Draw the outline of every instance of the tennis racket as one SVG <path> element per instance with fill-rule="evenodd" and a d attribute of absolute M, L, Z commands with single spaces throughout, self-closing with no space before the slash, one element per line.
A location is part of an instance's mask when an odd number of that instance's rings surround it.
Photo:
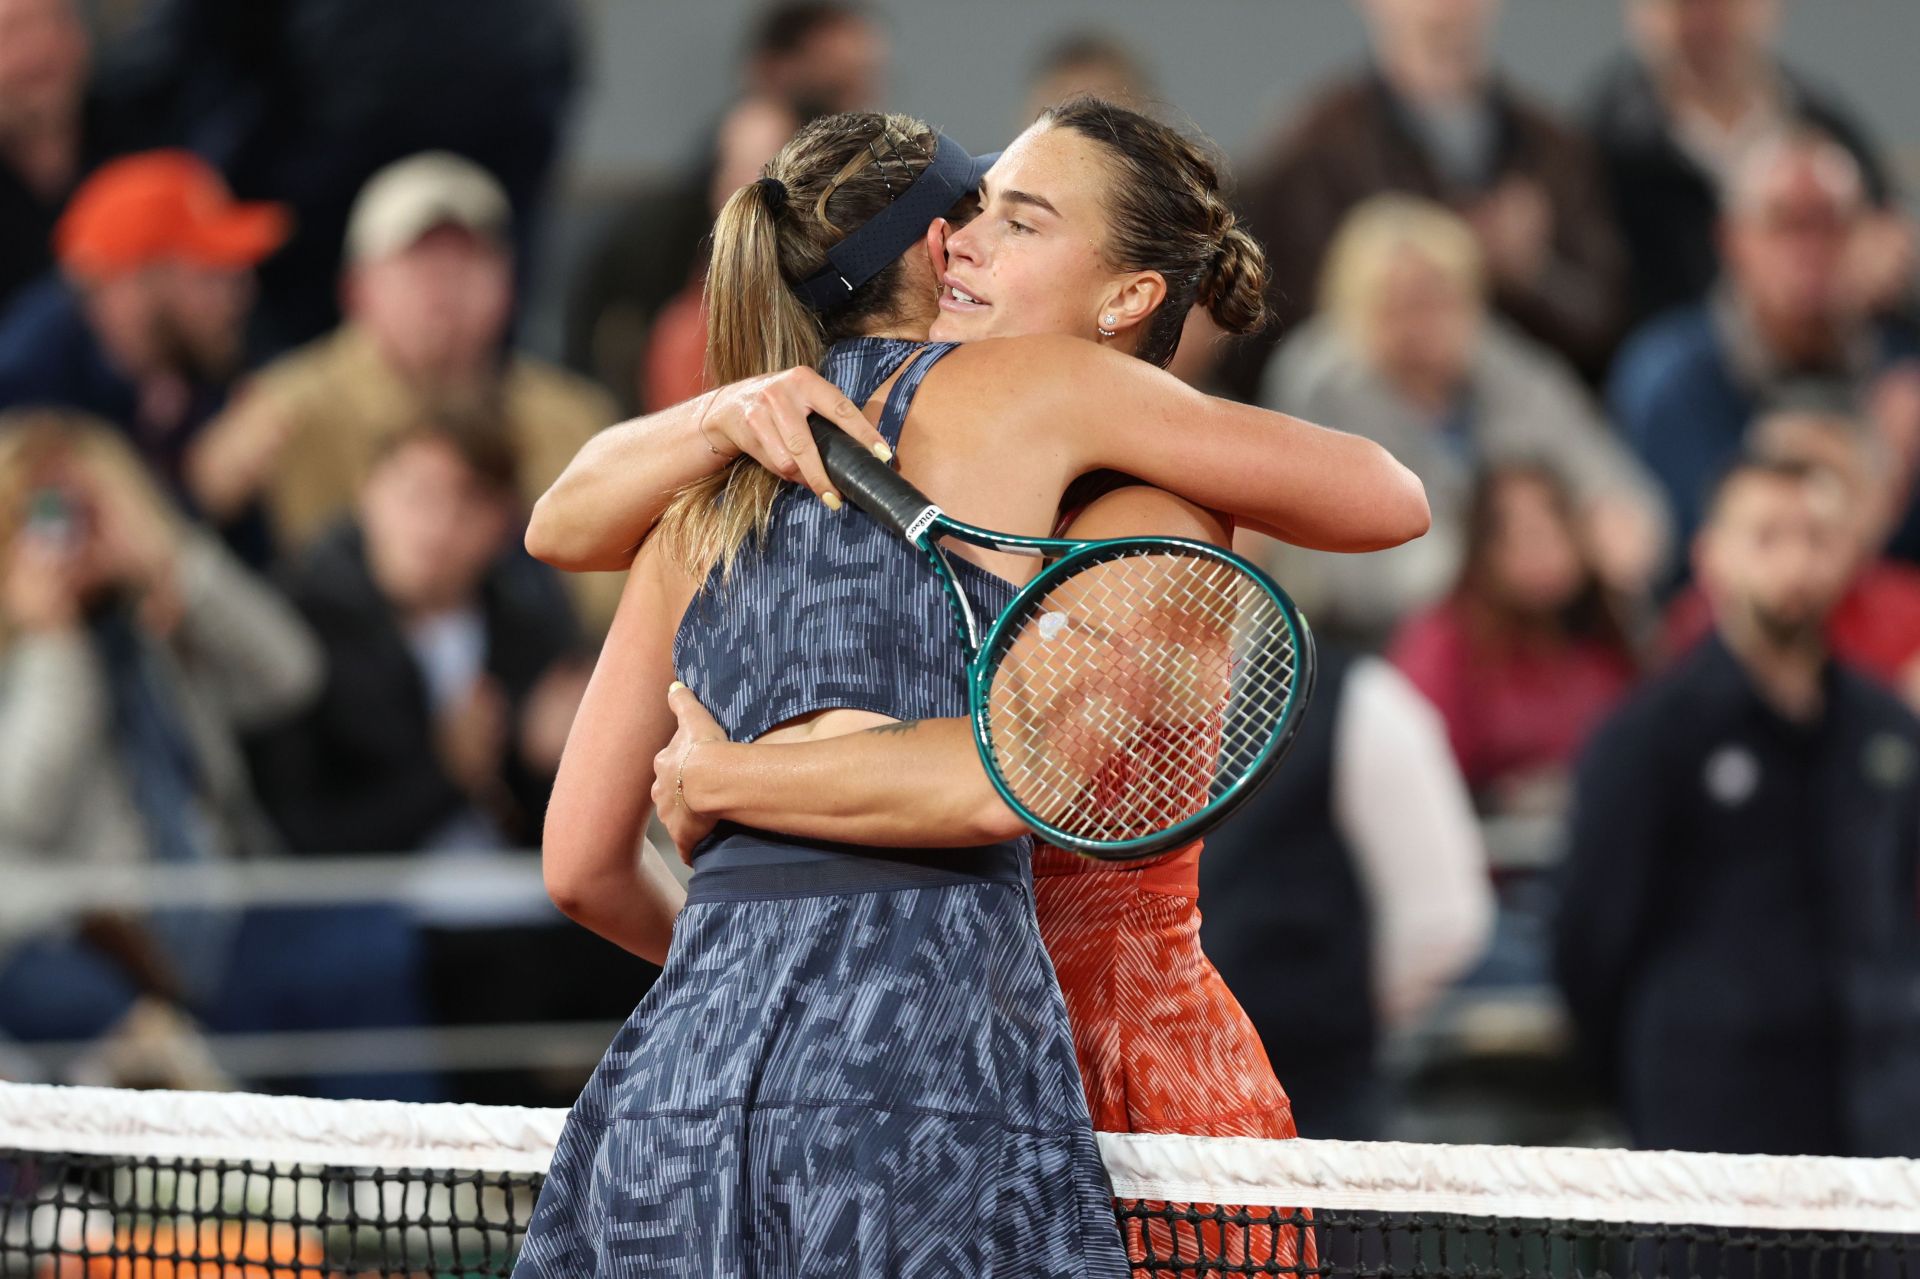
<path fill-rule="evenodd" d="M 1234 811 L 1272 774 L 1297 733 L 1314 682 L 1315 650 L 1306 622 L 1283 591 L 1260 570 L 1230 551 L 1189 539 L 1147 537 L 1089 541 L 1003 534 L 959 522 L 826 419 L 814 414 L 809 420 L 827 472 L 846 499 L 919 549 L 944 586 L 968 659 L 970 715 L 981 759 L 997 792 L 1037 834 L 1052 843 L 1103 859 L 1132 860 L 1187 843 Z M 939 543 L 941 537 L 1051 560 L 984 629 Z"/>

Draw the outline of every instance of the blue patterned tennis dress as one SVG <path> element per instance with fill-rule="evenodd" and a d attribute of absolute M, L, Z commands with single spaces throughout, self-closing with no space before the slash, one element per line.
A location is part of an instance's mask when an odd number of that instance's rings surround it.
<path fill-rule="evenodd" d="M 1064 1003 L 1035 922 L 1028 841 L 943 851 L 860 849 L 722 827 L 701 849 L 664 972 L 623 1028 L 572 1110 L 525 1240 L 516 1279 L 670 1275 L 676 1279 L 1122 1279 L 1129 1273 L 1080 1083 Z M 941 587 L 913 549 L 857 511 L 831 512 L 804 490 L 790 487 L 775 503 L 771 537 L 744 552 L 729 579 L 712 576 L 690 606 L 675 642 L 676 669 L 736 740 L 750 740 L 806 711 L 849 706 L 910 720 L 966 714 L 964 666 Z M 905 364 L 878 426 L 894 444 L 921 378 L 951 346 L 865 338 L 835 346 L 823 371 L 859 404 Z M 954 565 L 978 608 L 989 617 L 1012 598 L 1007 583 L 959 559 Z"/>

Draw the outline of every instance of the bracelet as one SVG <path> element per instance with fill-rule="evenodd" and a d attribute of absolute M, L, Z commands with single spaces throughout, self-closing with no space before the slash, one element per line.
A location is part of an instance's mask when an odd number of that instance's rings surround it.
<path fill-rule="evenodd" d="M 724 458 L 730 456 L 715 446 L 705 429 L 705 421 L 713 403 L 719 392 L 717 390 L 710 393 L 701 415 L 696 424 L 697 429 L 711 454 Z"/>
<path fill-rule="evenodd" d="M 684 772 L 693 749 L 701 743 L 697 741 L 689 744 L 688 749 L 684 751 L 676 769 L 674 796 L 676 805 L 684 809 L 686 808 L 684 796 Z"/>

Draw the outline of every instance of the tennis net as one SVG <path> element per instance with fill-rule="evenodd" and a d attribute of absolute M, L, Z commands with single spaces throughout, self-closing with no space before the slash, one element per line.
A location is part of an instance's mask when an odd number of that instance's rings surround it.
<path fill-rule="evenodd" d="M 1216 1275 L 1349 1275 L 1364 1279 L 1464 1276 L 1723 1276 L 1738 1279 L 1906 1279 L 1920 1220 L 1920 1164 L 1904 1160 L 1783 1159 L 1585 1150 L 1101 1135 L 1136 1279 L 1180 1279 Z M 37 1279 L 318 1279 L 322 1276 L 501 1276 L 509 1274 L 564 1114 L 560 1111 L 0 1085 L 0 1275 Z"/>

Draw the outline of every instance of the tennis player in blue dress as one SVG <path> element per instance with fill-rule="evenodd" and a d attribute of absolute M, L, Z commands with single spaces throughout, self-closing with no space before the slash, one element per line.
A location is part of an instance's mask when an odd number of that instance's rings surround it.
<path fill-rule="evenodd" d="M 853 848 L 722 826 L 700 849 L 685 897 L 653 857 L 633 853 L 651 805 L 674 803 L 678 778 L 651 765 L 676 728 L 662 694 L 671 679 L 691 684 L 734 740 L 785 740 L 840 716 L 878 723 L 964 715 L 965 668 L 940 585 L 908 545 L 875 523 L 744 462 L 685 494 L 640 552 L 569 743 L 546 826 L 548 888 L 567 913 L 625 947 L 663 963 L 663 973 L 615 1041 L 572 1111 L 523 1248 L 519 1276 L 1017 1276 L 1119 1279 L 1129 1273 L 1082 1091 L 1064 1004 L 1035 922 L 1027 839 L 943 850 Z M 976 185 L 981 167 L 925 126 L 902 117 L 849 114 L 812 123 L 720 215 L 710 276 L 712 372 L 720 382 L 812 362 L 855 405 L 877 410 L 882 449 L 899 448 L 909 411 L 937 371 L 974 402 L 1020 373 L 1104 388 L 1151 423 L 1186 413 L 1215 437 L 1199 454 L 1166 449 L 1163 428 L 1116 424 L 1105 408 L 1002 413 L 990 427 L 1017 432 L 1067 416 L 1085 453 L 1036 454 L 1017 483 L 992 475 L 971 491 L 998 488 L 1013 510 L 966 514 L 1000 528 L 1046 530 L 1081 463 L 1120 466 L 1218 507 L 1255 492 L 1276 512 L 1328 487 L 1323 465 L 1336 456 L 1373 488 L 1405 475 L 1374 446 L 1245 406 L 1215 405 L 1143 362 L 1067 337 L 956 348 L 896 334 L 924 333 L 937 282 L 916 241 Z M 984 440 L 947 420 L 934 436 L 913 430 L 916 484 L 969 469 Z M 1014 589 L 986 565 L 955 561 L 978 613 L 997 613 Z"/>

